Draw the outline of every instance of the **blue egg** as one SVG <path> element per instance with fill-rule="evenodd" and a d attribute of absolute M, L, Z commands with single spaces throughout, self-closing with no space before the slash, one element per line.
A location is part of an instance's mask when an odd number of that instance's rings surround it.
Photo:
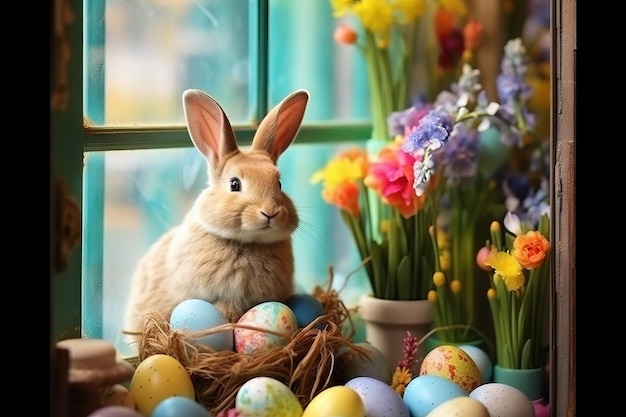
<path fill-rule="evenodd" d="M 425 417 L 436 407 L 442 403 L 453 398 L 464 396 L 468 396 L 465 390 L 451 380 L 441 376 L 431 375 L 421 375 L 411 380 L 407 386 L 403 395 L 403 399 L 409 410 L 411 417 Z"/>
<path fill-rule="evenodd" d="M 197 402 L 187 397 L 181 396 L 173 396 L 165 399 L 158 404 L 151 413 L 150 417 L 214 417 L 213 415 Z"/>
<path fill-rule="evenodd" d="M 298 323 L 298 328 L 304 328 L 320 316 L 326 313 L 324 308 L 320 301 L 312 295 L 305 293 L 298 293 L 289 297 L 285 302 L 286 305 L 291 308 L 295 315 Z M 323 328 L 323 323 L 320 324 L 319 328 Z"/>
<path fill-rule="evenodd" d="M 211 303 L 200 299 L 188 299 L 178 304 L 172 312 L 170 319 L 170 326 L 172 330 L 177 330 L 189 333 L 199 332 L 211 329 L 229 322 L 221 311 Z M 234 350 L 234 336 L 233 329 L 227 329 L 216 332 L 191 338 L 193 342 L 209 347 L 215 351 Z"/>

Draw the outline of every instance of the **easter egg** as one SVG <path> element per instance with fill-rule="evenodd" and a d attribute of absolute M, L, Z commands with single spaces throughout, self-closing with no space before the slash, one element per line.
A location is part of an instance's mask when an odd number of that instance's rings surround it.
<path fill-rule="evenodd" d="M 296 395 L 290 389 L 287 385 L 276 379 L 269 377 L 260 376 L 250 379 L 243 384 L 237 392 L 235 400 L 235 407 L 242 415 L 260 417 L 293 416 L 301 416 L 303 412 L 303 408 Z"/>
<path fill-rule="evenodd" d="M 237 352 L 242 353 L 251 354 L 257 352 L 265 352 L 273 348 L 285 345 L 291 337 L 298 329 L 297 319 L 294 313 L 288 306 L 283 303 L 275 301 L 267 301 L 259 304 L 246 311 L 236 323 L 249 326 L 251 328 L 237 327 L 234 330 L 235 347 Z M 270 332 L 277 332 L 277 334 Z"/>
<path fill-rule="evenodd" d="M 448 417 L 452 416 L 457 417 L 490 417 L 492 416 L 484 405 L 479 401 L 467 396 L 461 396 L 446 401 L 440 404 L 429 413 L 427 417 Z"/>
<path fill-rule="evenodd" d="M 211 303 L 200 299 L 187 299 L 176 305 L 171 314 L 170 319 L 170 326 L 172 330 L 177 330 L 189 333 L 198 332 L 214 328 L 229 322 L 221 311 Z M 191 338 L 189 340 L 202 345 L 207 346 L 216 351 L 229 350 L 234 350 L 234 338 L 232 329 L 225 329 L 225 330 Z"/>
<path fill-rule="evenodd" d="M 467 352 L 455 345 L 440 345 L 426 354 L 420 366 L 419 375 L 437 375 L 448 379 L 459 385 L 467 394 L 482 383 L 481 371 Z"/>
<path fill-rule="evenodd" d="M 195 396 L 194 386 L 188 373 L 178 360 L 170 356 L 163 354 L 155 354 L 148 357 L 139 363 L 136 368 L 131 381 L 129 390 L 133 397 L 137 410 L 146 416 L 150 416 L 155 407 L 166 398 L 174 396 L 183 396 L 193 400 Z"/>
<path fill-rule="evenodd" d="M 362 348 L 367 352 L 364 356 L 353 349 L 341 349 L 338 356 L 340 366 L 337 377 L 341 381 L 345 383 L 349 380 L 359 376 L 366 376 L 375 378 L 390 385 L 392 376 L 392 372 L 387 361 L 379 349 L 367 342 L 357 342 L 355 346 Z"/>
<path fill-rule="evenodd" d="M 213 415 L 197 402 L 192 399 L 182 396 L 174 396 L 162 400 L 154 409 L 150 417 L 213 417 Z"/>
<path fill-rule="evenodd" d="M 105 405 L 118 405 L 125 406 L 130 408 L 135 409 L 135 404 L 132 395 L 128 389 L 124 385 L 116 384 L 105 392 L 102 399 L 102 403 Z"/>
<path fill-rule="evenodd" d="M 531 400 L 520 390 L 512 386 L 501 383 L 487 383 L 479 386 L 469 393 L 470 397 L 482 403 L 488 410 L 492 416 L 507 417 L 535 417 L 535 408 Z"/>
<path fill-rule="evenodd" d="M 304 328 L 320 316 L 324 315 L 326 313 L 324 307 L 318 299 L 312 295 L 307 293 L 298 293 L 291 296 L 285 300 L 285 304 L 293 311 L 297 319 L 298 327 L 300 328 Z M 319 328 L 323 328 L 323 323 L 320 323 Z"/>
<path fill-rule="evenodd" d="M 450 399 L 463 396 L 467 396 L 467 393 L 458 385 L 447 378 L 435 375 L 422 375 L 414 378 L 407 384 L 403 395 L 403 399 L 409 410 L 411 417 L 425 417 L 437 406 Z"/>
<path fill-rule="evenodd" d="M 361 396 L 353 389 L 346 386 L 338 385 L 324 389 L 315 396 L 311 400 L 305 408 L 301 417 L 319 417 L 324 416 L 331 417 L 365 417 L 365 407 Z"/>
<path fill-rule="evenodd" d="M 491 360 L 487 354 L 484 350 L 474 345 L 463 344 L 458 346 L 460 348 L 466 352 L 472 359 L 475 362 L 479 369 L 481 374 L 481 379 L 483 383 L 491 380 L 492 375 L 493 371 L 493 365 Z"/>
<path fill-rule="evenodd" d="M 409 410 L 402 398 L 390 385 L 372 377 L 356 377 L 347 382 L 345 386 L 352 388 L 360 395 L 364 405 L 365 413 L 366 417 L 383 417 L 387 416 L 402 417 L 409 417 Z"/>
<path fill-rule="evenodd" d="M 97 409 L 88 415 L 87 417 L 144 417 L 141 413 L 132 408 L 126 406 L 118 405 L 108 405 Z"/>

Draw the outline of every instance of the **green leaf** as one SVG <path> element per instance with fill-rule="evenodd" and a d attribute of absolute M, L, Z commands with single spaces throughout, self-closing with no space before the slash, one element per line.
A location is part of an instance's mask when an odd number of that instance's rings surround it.
<path fill-rule="evenodd" d="M 410 258 L 408 256 L 404 256 L 399 263 L 397 269 L 397 281 L 398 299 L 403 300 L 412 300 L 420 298 L 416 292 L 417 289 L 413 283 L 411 271 L 412 271 L 411 262 Z"/>

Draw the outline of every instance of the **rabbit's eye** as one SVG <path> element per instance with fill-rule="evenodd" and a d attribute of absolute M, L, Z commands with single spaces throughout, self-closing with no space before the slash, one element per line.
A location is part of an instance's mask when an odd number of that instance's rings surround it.
<path fill-rule="evenodd" d="M 230 179 L 230 189 L 232 192 L 236 192 L 241 191 L 241 180 L 235 177 Z"/>
<path fill-rule="evenodd" d="M 278 181 L 278 185 L 279 189 L 283 190 L 282 189 L 282 185 L 281 181 Z"/>

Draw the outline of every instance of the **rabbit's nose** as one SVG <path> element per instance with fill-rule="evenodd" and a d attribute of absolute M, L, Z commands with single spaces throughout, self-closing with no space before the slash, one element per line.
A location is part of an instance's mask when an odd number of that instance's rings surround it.
<path fill-rule="evenodd" d="M 270 224 L 272 219 L 278 214 L 278 211 L 274 211 L 270 213 L 269 213 L 265 211 L 261 211 L 261 213 L 267 220 L 268 225 Z"/>

